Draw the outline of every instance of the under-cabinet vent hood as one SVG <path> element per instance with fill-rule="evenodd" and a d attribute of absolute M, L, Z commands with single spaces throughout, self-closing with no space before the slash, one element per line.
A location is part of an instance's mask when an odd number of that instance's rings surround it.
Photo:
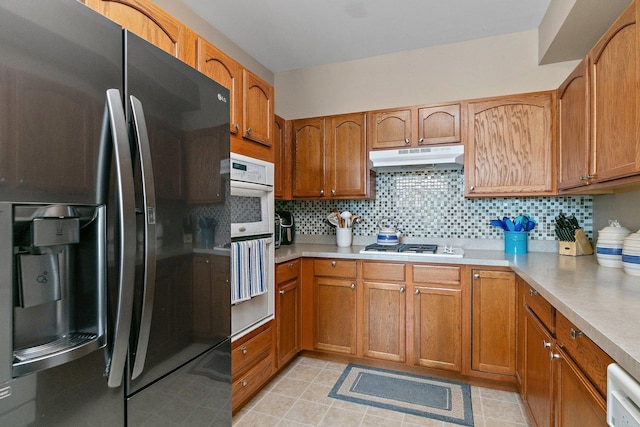
<path fill-rule="evenodd" d="M 389 150 L 372 150 L 369 154 L 371 168 L 377 170 L 385 170 L 390 169 L 399 170 L 432 167 L 440 169 L 445 168 L 462 168 L 464 161 L 464 147 L 461 143 L 455 145 L 424 147 Z"/>

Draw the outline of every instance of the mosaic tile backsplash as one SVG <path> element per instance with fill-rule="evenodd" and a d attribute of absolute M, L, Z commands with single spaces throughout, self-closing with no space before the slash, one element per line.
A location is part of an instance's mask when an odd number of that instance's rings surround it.
<path fill-rule="evenodd" d="M 335 234 L 334 228 L 326 222 L 326 217 L 334 207 L 341 211 L 348 210 L 363 217 L 364 221 L 354 227 L 353 232 L 355 236 L 372 236 L 378 233 L 377 221 L 381 218 L 389 217 L 395 218 L 406 237 L 489 239 L 503 239 L 503 233 L 501 229 L 489 225 L 490 220 L 507 216 L 514 217 L 521 214 L 527 214 L 537 222 L 536 228 L 529 233 L 529 238 L 536 240 L 556 240 L 554 218 L 561 212 L 575 215 L 588 237 L 593 239 L 593 200 L 591 196 L 476 198 L 464 198 L 463 170 L 438 170 L 432 171 L 398 172 L 378 172 L 376 182 L 377 196 L 375 200 L 311 201 L 276 201 L 276 209 L 291 211 L 294 215 L 296 223 L 296 232 L 300 234 L 319 235 Z"/>

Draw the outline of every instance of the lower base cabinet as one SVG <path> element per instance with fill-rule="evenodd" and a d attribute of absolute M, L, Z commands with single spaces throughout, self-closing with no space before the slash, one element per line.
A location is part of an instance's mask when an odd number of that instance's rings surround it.
<path fill-rule="evenodd" d="M 553 426 L 553 369 L 552 360 L 554 341 L 550 334 L 531 312 L 526 312 L 524 319 L 524 369 L 526 376 L 523 393 L 526 397 L 526 404 L 535 426 L 540 427 Z"/>
<path fill-rule="evenodd" d="M 276 267 L 276 299 L 275 303 L 276 341 L 276 363 L 278 370 L 295 357 L 300 349 L 300 286 L 299 282 L 300 264 L 299 259 L 294 261 L 278 264 Z"/>
<path fill-rule="evenodd" d="M 275 372 L 273 328 L 273 321 L 271 321 L 232 343 L 231 357 L 232 367 L 232 412 L 236 412 L 240 408 L 263 387 Z"/>

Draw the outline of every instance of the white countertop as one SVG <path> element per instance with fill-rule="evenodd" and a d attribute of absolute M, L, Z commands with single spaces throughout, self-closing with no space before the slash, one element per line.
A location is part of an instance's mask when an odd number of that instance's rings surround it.
<path fill-rule="evenodd" d="M 281 246 L 275 253 L 275 263 L 285 262 L 300 257 L 338 257 L 348 259 L 389 259 L 408 262 L 427 262 L 485 266 L 509 266 L 524 279 L 565 316 L 606 352 L 631 375 L 640 381 L 640 277 L 626 275 L 622 269 L 600 267 L 594 255 L 577 257 L 563 256 L 553 252 L 530 252 L 525 255 L 510 255 L 498 250 L 465 249 L 464 258 L 429 257 L 420 255 L 387 256 L 383 253 L 363 254 L 358 253 L 364 246 L 341 248 L 331 244 L 296 244 L 289 246 Z"/>

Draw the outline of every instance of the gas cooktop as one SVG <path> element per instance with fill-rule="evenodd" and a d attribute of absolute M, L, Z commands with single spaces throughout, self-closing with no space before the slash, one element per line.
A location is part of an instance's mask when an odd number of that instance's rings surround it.
<path fill-rule="evenodd" d="M 460 248 L 454 248 L 446 245 L 442 246 L 439 246 L 435 244 L 402 244 L 392 245 L 370 244 L 361 250 L 360 253 L 383 253 L 391 255 L 411 255 L 434 256 L 459 257 L 463 257 L 464 253 L 464 250 Z"/>

